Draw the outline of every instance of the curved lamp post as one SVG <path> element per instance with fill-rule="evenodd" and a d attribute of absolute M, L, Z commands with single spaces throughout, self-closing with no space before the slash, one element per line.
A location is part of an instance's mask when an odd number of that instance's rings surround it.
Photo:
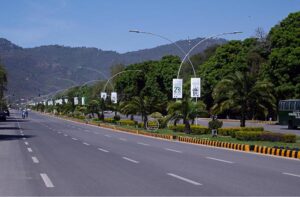
<path fill-rule="evenodd" d="M 146 32 L 137 30 L 129 30 L 129 32 L 134 33 L 138 33 L 150 35 L 158 37 L 162 39 L 166 40 L 172 44 L 174 44 L 184 56 L 187 54 L 177 43 L 166 37 L 161 35 L 150 32 Z M 188 56 L 188 60 L 193 70 L 194 77 L 196 77 L 196 74 L 194 66 L 189 57 Z"/>
<path fill-rule="evenodd" d="M 178 79 L 180 72 L 182 66 L 186 59 L 187 58 L 189 58 L 190 53 L 199 45 L 209 39 L 210 39 L 221 36 L 231 34 L 236 34 L 243 33 L 239 31 L 235 31 L 233 32 L 229 32 L 217 34 L 209 37 L 207 37 L 204 39 L 203 39 L 200 41 L 189 50 L 186 54 L 181 63 L 178 71 L 177 78 Z"/>

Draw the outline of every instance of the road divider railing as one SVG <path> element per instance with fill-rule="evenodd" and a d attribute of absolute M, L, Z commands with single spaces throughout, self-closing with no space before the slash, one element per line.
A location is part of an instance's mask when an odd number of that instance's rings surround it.
<path fill-rule="evenodd" d="M 274 148 L 263 146 L 262 146 L 255 145 L 251 146 L 251 151 L 258 153 L 272 155 L 281 156 L 283 157 L 296 158 L 300 159 L 300 151 L 298 148 L 297 150 L 291 149 L 287 149 L 276 147 L 272 147 Z"/>

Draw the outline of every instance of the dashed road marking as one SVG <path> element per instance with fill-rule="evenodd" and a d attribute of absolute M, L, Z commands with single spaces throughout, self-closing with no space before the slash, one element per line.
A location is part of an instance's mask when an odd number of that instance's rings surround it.
<path fill-rule="evenodd" d="M 48 176 L 47 174 L 43 173 L 40 174 L 40 175 L 42 178 L 46 187 L 51 188 L 55 187 L 54 186 L 52 182 Z"/>
<path fill-rule="evenodd" d="M 100 148 L 97 149 L 100 150 L 100 151 L 108 153 L 110 151 Z"/>
<path fill-rule="evenodd" d="M 75 138 L 73 138 L 71 139 L 77 141 L 79 139 Z"/>
<path fill-rule="evenodd" d="M 137 142 L 137 144 L 145 146 L 149 146 L 150 145 L 142 142 Z"/>
<path fill-rule="evenodd" d="M 233 164 L 234 162 L 229 161 L 215 158 L 211 157 L 207 157 L 205 158 L 209 159 L 222 162 L 227 163 Z"/>
<path fill-rule="evenodd" d="M 82 143 L 87 146 L 91 145 L 87 143 L 85 143 L 87 142 Z"/>
<path fill-rule="evenodd" d="M 24 144 L 28 146 L 30 144 L 28 142 L 24 142 Z"/>
<path fill-rule="evenodd" d="M 296 177 L 300 178 L 300 175 L 298 175 L 296 174 L 283 172 L 282 174 Z"/>
<path fill-rule="evenodd" d="M 33 152 L 31 148 L 27 148 L 28 152 Z"/>
<path fill-rule="evenodd" d="M 110 138 L 112 136 L 108 135 L 106 135 L 104 136 Z"/>
<path fill-rule="evenodd" d="M 33 162 L 35 163 L 39 163 L 39 161 L 36 157 L 32 157 Z"/>
<path fill-rule="evenodd" d="M 165 148 L 165 150 L 178 153 L 182 153 L 182 151 L 177 150 L 173 149 Z"/>
<path fill-rule="evenodd" d="M 123 138 L 119 138 L 119 140 L 123 141 L 127 141 L 127 139 Z"/>
<path fill-rule="evenodd" d="M 122 157 L 123 159 L 129 161 L 133 163 L 139 163 L 139 161 L 134 160 L 127 157 Z"/>
<path fill-rule="evenodd" d="M 199 186 L 203 184 L 197 182 L 183 177 L 172 173 L 167 173 L 167 175 L 171 176 L 178 179 L 189 183 L 195 185 Z"/>
<path fill-rule="evenodd" d="M 63 135 L 66 137 L 69 135 L 65 134 Z"/>

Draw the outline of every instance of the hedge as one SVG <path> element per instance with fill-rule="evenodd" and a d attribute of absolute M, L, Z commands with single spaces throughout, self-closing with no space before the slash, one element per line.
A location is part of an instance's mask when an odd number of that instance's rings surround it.
<path fill-rule="evenodd" d="M 210 129 L 206 127 L 198 125 L 191 125 L 191 130 L 193 134 L 200 134 L 198 135 L 204 134 L 208 134 L 210 133 Z M 177 124 L 176 126 L 172 125 L 168 125 L 170 126 L 168 128 L 176 132 L 183 132 L 185 127 L 185 125 L 183 124 Z"/>
<path fill-rule="evenodd" d="M 291 143 L 295 143 L 296 141 L 296 135 L 294 134 L 286 134 L 269 132 L 257 131 L 239 131 L 237 132 L 236 133 L 236 137 L 238 140 L 249 141 L 265 141 L 280 142 Z"/>
<path fill-rule="evenodd" d="M 115 123 L 115 120 L 112 118 L 104 118 L 104 122 L 111 123 Z"/>
<path fill-rule="evenodd" d="M 136 122 L 132 120 L 128 120 L 126 118 L 125 120 L 121 120 L 117 121 L 118 124 L 123 125 L 132 126 L 136 125 Z"/>

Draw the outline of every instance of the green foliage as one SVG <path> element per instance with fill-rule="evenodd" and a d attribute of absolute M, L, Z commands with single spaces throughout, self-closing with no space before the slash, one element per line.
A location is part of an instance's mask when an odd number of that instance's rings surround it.
<path fill-rule="evenodd" d="M 112 118 L 104 118 L 104 120 L 102 121 L 109 123 L 115 123 L 117 121 Z"/>
<path fill-rule="evenodd" d="M 211 129 L 218 129 L 222 127 L 223 123 L 222 121 L 215 119 L 208 122 L 208 127 Z"/>
<path fill-rule="evenodd" d="M 269 132 L 255 131 L 239 131 L 237 132 L 236 133 L 236 137 L 238 140 L 249 141 L 265 141 L 280 142 L 291 143 L 295 143 L 296 141 L 296 135 L 294 134 L 286 134 Z"/>
<path fill-rule="evenodd" d="M 217 84 L 213 91 L 213 96 L 215 104 L 212 109 L 214 114 L 222 113 L 226 110 L 232 110 L 240 113 L 240 123 L 241 127 L 245 127 L 245 122 L 247 114 L 252 114 L 255 112 L 252 110 L 261 110 L 268 114 L 268 108 L 275 109 L 275 99 L 272 93 L 272 89 L 273 85 L 267 81 L 256 81 L 252 74 L 248 72 L 240 72 L 238 71 L 229 75 Z"/>
<path fill-rule="evenodd" d="M 136 125 L 136 122 L 132 120 L 121 120 L 117 121 L 118 124 L 123 125 L 132 126 Z"/>

